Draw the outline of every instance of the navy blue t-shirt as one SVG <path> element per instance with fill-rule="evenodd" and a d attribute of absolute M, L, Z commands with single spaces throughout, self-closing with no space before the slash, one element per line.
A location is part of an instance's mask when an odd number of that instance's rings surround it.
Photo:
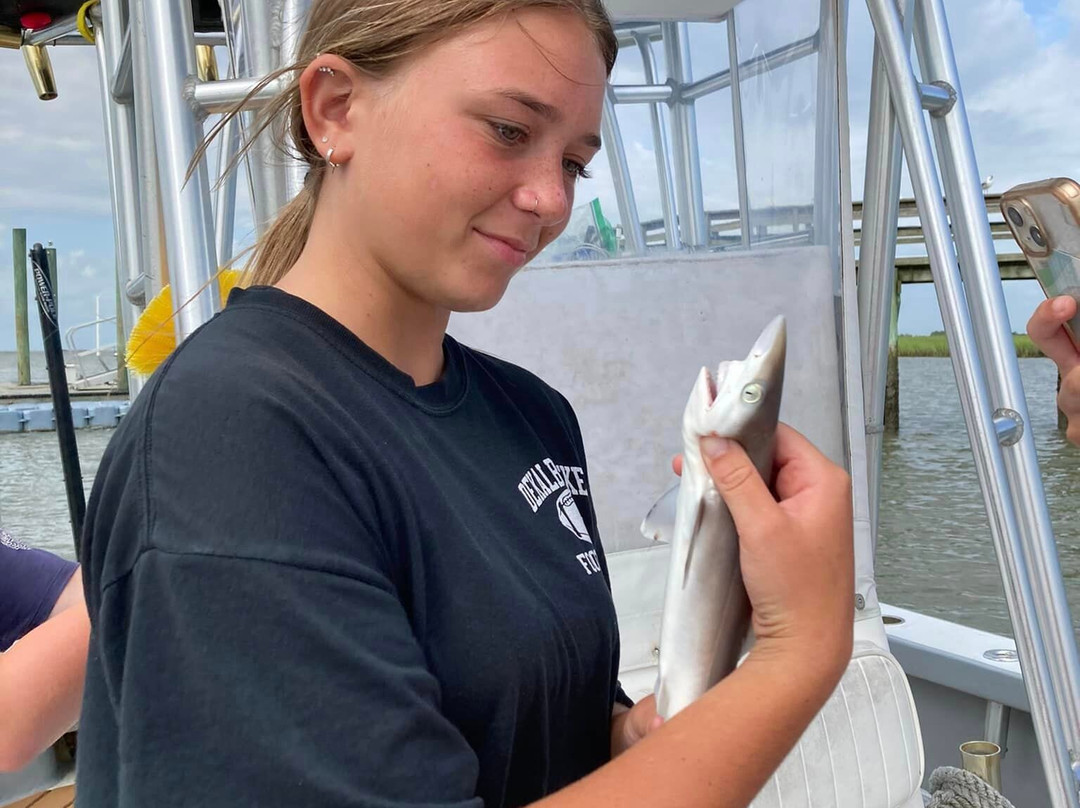
<path fill-rule="evenodd" d="M 618 635 L 578 425 L 567 401 L 533 374 L 445 339 L 443 377 L 421 388 L 319 309 L 276 289 L 234 290 L 226 309 L 181 346 L 147 384 L 110 443 L 91 493 L 83 545 L 84 576 L 93 631 L 80 733 L 78 805 L 99 808 L 220 804 L 402 808 L 523 805 L 578 779 L 609 760 L 611 711 L 617 695 Z"/>
<path fill-rule="evenodd" d="M 47 619 L 60 595 L 77 568 L 76 564 L 44 550 L 29 548 L 0 528 L 0 652 L 6 651 L 14 642 Z"/>

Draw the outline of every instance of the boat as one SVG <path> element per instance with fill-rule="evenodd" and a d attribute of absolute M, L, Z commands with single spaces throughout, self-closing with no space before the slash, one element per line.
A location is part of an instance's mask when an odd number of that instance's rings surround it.
<path fill-rule="evenodd" d="M 744 355 L 755 334 L 777 313 L 787 316 L 790 352 L 782 416 L 852 473 L 856 564 L 855 652 L 839 689 L 752 805 L 905 808 L 925 805 L 930 771 L 960 764 L 966 741 L 999 773 L 1003 793 L 1017 805 L 1080 808 L 1080 663 L 1043 491 L 943 0 L 867 0 L 875 36 L 860 248 L 854 245 L 846 0 L 608 0 L 622 48 L 640 80 L 608 86 L 602 134 L 618 213 L 615 227 L 591 205 L 577 243 L 523 271 L 494 311 L 452 317 L 450 331 L 460 339 L 531 369 L 568 396 L 580 417 L 620 624 L 623 686 L 635 697 L 651 692 L 656 674 L 668 549 L 641 536 L 637 525 L 666 485 L 685 393 L 701 364 Z M 0 43 L 22 49 L 42 98 L 56 92 L 44 45 L 93 43 L 98 53 L 124 321 L 131 323 L 167 276 L 182 307 L 175 322 L 180 340 L 220 307 L 211 279 L 232 257 L 236 176 L 214 183 L 237 150 L 247 119 L 225 128 L 215 172 L 203 160 L 185 183 L 189 161 L 203 137 L 206 120 L 245 100 L 254 111 L 279 89 L 260 80 L 295 51 L 307 4 L 301 0 L 104 0 L 0 1 Z M 903 155 L 906 159 L 1016 641 L 879 602 L 874 579 L 888 336 Z M 663 221 L 643 224 L 636 204 L 642 189 L 629 170 L 619 109 L 641 106 L 649 116 Z M 256 227 L 261 229 L 304 181 L 300 165 L 272 158 L 261 140 L 246 159 Z M 71 780 L 71 766 L 49 751 L 22 772 L 0 777 L 0 805 Z M 702 152 L 722 147 L 731 154 L 736 205 L 727 218 L 708 215 L 702 183 Z M 707 25 L 725 59 L 716 69 L 699 75 L 689 61 L 689 41 Z M 728 126 L 702 126 L 699 113 L 708 99 L 720 99 Z M 27 31 L 26 12 L 39 11 L 41 26 Z M 219 71 L 214 46 L 228 54 Z"/>

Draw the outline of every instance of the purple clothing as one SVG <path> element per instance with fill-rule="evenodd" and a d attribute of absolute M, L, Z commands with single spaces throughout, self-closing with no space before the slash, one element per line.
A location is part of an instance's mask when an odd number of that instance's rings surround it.
<path fill-rule="evenodd" d="M 16 540 L 7 532 L 0 528 L 0 652 L 6 651 L 15 641 L 47 619 L 60 595 L 77 568 L 76 564 L 46 551 L 27 547 Z"/>

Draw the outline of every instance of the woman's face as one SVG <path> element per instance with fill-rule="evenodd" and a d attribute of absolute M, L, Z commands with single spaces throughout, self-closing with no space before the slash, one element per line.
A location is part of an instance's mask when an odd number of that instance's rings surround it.
<path fill-rule="evenodd" d="M 573 203 L 575 183 L 600 146 L 599 137 L 606 69 L 594 37 L 576 12 L 538 7 L 519 11 L 499 22 L 486 23 L 422 51 L 390 78 L 367 84 L 348 111 L 349 161 L 332 196 L 348 216 L 334 215 L 343 224 L 341 236 L 362 264 L 376 264 L 389 280 L 417 299 L 440 308 L 461 311 L 490 309 L 502 296 L 511 276 L 564 229 Z"/>

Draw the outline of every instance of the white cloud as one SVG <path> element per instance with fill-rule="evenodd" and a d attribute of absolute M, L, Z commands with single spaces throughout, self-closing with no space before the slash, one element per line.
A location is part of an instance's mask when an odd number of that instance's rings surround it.
<path fill-rule="evenodd" d="M 109 193 L 96 56 L 93 47 L 49 47 L 59 98 L 48 102 L 39 101 L 35 95 L 20 54 L 16 51 L 0 51 L 0 106 L 6 113 L 0 128 L 0 145 L 7 154 L 17 154 L 17 158 L 0 161 L 0 207 L 20 216 L 29 211 L 64 212 L 99 215 L 110 213 Z"/>

